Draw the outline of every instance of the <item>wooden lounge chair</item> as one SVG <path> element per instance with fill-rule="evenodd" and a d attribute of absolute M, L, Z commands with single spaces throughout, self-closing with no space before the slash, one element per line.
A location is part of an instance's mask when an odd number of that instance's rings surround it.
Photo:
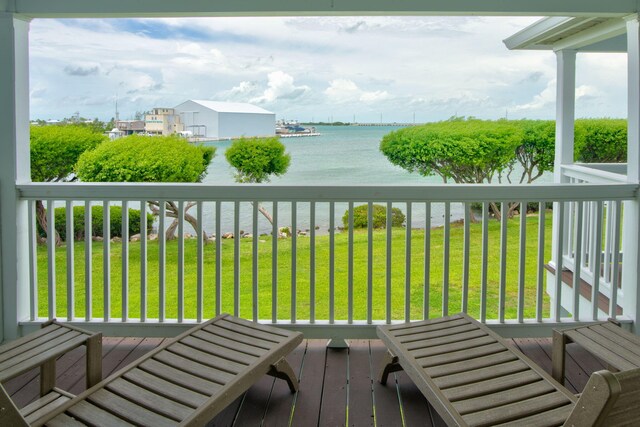
<path fill-rule="evenodd" d="M 24 416 L 43 410 L 47 411 L 63 403 L 73 396 L 63 390 L 56 387 L 56 359 L 66 353 L 80 346 L 86 346 L 86 380 L 87 388 L 94 386 L 102 379 L 102 335 L 62 323 L 58 323 L 55 319 L 43 323 L 40 330 L 34 332 L 0 346 L 0 384 L 36 368 L 40 368 L 40 398 L 20 410 Z"/>
<path fill-rule="evenodd" d="M 528 358 L 484 325 L 463 313 L 448 317 L 404 324 L 377 327 L 378 335 L 388 347 L 389 353 L 380 373 L 379 380 L 384 385 L 389 374 L 403 368 L 448 426 L 486 426 L 501 425 L 524 426 L 605 426 L 632 425 L 640 420 L 640 369 L 617 373 L 600 371 L 593 374 L 579 399 Z"/>
<path fill-rule="evenodd" d="M 22 426 L 129 425 L 138 425 L 159 427 L 175 425 L 194 426 L 204 425 L 246 390 L 263 375 L 267 374 L 286 380 L 293 393 L 297 388 L 297 379 L 284 357 L 302 341 L 302 334 L 267 326 L 226 315 L 222 315 L 195 327 L 164 344 L 51 411 L 26 419 L 21 416 L 3 389 L 0 395 L 0 425 Z"/>
<path fill-rule="evenodd" d="M 566 344 L 573 342 L 579 345 L 606 363 L 609 370 L 623 371 L 640 368 L 640 337 L 621 328 L 619 323 L 611 319 L 609 321 L 575 327 L 559 329 L 554 329 L 553 334 L 552 367 L 552 376 L 562 384 L 564 379 L 565 349 Z"/>

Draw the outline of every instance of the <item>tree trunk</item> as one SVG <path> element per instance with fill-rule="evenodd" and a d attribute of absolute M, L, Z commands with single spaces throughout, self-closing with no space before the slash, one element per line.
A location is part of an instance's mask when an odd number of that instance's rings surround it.
<path fill-rule="evenodd" d="M 262 215 L 266 218 L 271 225 L 273 225 L 273 219 L 271 215 L 263 206 L 258 203 L 258 209 Z"/>
<path fill-rule="evenodd" d="M 502 214 L 499 207 L 498 206 L 495 202 L 490 202 L 490 209 L 493 213 L 495 217 L 497 220 L 501 220 L 502 216 Z"/>
<path fill-rule="evenodd" d="M 168 241 L 176 238 L 175 234 L 179 224 L 177 219 L 179 214 L 178 207 L 174 202 L 167 201 L 164 207 L 167 217 L 175 219 L 174 220 L 165 231 L 165 239 Z M 197 234 L 198 226 L 197 228 L 198 223 L 197 219 L 186 212 L 197 204 L 194 202 L 189 202 L 185 208 L 185 212 L 184 219 L 189 222 L 196 232 Z M 149 205 L 153 214 L 158 216 L 160 208 L 158 202 L 148 201 Z M 202 238 L 205 242 L 207 238 L 207 233 L 203 230 Z M 163 230 L 158 230 L 159 234 Z"/>
<path fill-rule="evenodd" d="M 178 226 L 178 220 L 174 219 L 165 232 L 165 240 L 167 241 L 176 239 L 176 237 L 175 233 Z"/>
<path fill-rule="evenodd" d="M 198 233 L 198 220 L 193 216 L 187 213 L 192 207 L 196 205 L 196 203 L 194 202 L 189 202 L 185 208 L 185 213 L 184 217 L 187 222 L 192 226 L 196 233 Z M 202 232 L 202 236 L 198 236 L 198 237 L 203 239 L 204 242 L 208 241 L 207 240 L 207 234 L 205 230 L 203 228 Z"/>
<path fill-rule="evenodd" d="M 39 224 L 45 233 L 48 234 L 48 228 L 46 210 L 42 201 L 43 200 L 36 200 L 36 217 Z M 61 246 L 62 242 L 61 238 L 58 232 L 54 227 L 55 237 L 55 242 L 56 246 Z M 46 238 L 42 238 L 38 237 L 38 241 L 42 242 L 46 241 Z"/>

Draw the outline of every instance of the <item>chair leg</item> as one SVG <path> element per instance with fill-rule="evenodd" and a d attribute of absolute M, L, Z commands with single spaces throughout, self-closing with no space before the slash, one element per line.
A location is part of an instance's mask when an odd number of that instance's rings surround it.
<path fill-rule="evenodd" d="M 55 386 L 56 374 L 56 359 L 54 358 L 43 363 L 40 368 L 40 396 L 43 396 L 50 392 Z"/>
<path fill-rule="evenodd" d="M 98 333 L 87 340 L 86 345 L 86 383 L 88 389 L 98 383 L 102 380 L 102 334 Z"/>
<path fill-rule="evenodd" d="M 298 381 L 295 374 L 285 358 L 281 358 L 279 361 L 270 366 L 270 369 L 267 374 L 276 378 L 282 379 L 286 381 L 292 393 L 296 392 L 298 389 Z"/>
<path fill-rule="evenodd" d="M 384 356 L 381 362 L 378 380 L 382 385 L 386 385 L 388 377 L 390 373 L 398 371 L 403 369 L 398 362 L 398 357 L 394 355 L 389 351 L 387 351 Z"/>
<path fill-rule="evenodd" d="M 552 349 L 552 377 L 561 384 L 564 384 L 564 376 L 565 354 L 567 339 L 566 335 L 562 331 L 553 330 Z"/>

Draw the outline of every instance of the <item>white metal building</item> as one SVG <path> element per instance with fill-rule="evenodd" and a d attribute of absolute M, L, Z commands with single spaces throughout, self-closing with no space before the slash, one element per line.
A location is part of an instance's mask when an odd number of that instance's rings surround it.
<path fill-rule="evenodd" d="M 192 131 L 194 136 L 215 139 L 225 139 L 242 137 L 267 136 L 275 135 L 275 113 L 248 103 L 236 103 L 199 100 L 189 100 L 173 108 L 180 115 L 185 131 Z"/>

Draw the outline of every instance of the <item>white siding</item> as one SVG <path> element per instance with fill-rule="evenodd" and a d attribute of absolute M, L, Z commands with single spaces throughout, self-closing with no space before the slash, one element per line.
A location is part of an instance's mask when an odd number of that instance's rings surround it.
<path fill-rule="evenodd" d="M 233 138 L 243 136 L 249 137 L 256 136 L 271 136 L 275 135 L 275 114 L 230 113 L 219 113 L 219 138 Z"/>

